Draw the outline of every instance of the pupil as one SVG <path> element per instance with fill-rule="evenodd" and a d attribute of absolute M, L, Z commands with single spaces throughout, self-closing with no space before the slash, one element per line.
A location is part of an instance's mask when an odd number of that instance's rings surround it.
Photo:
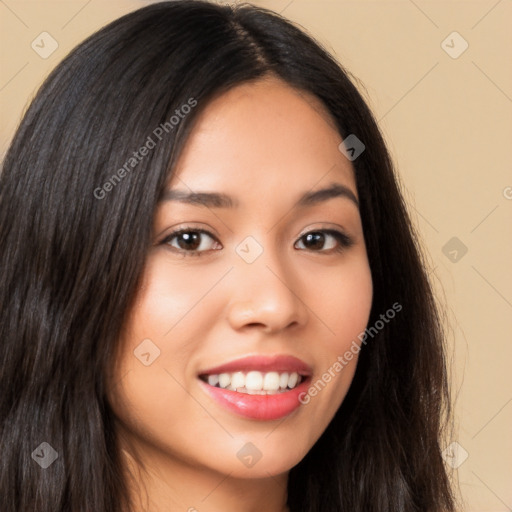
<path fill-rule="evenodd" d="M 323 247 L 324 243 L 324 234 L 322 233 L 310 233 L 306 235 L 306 245 L 310 248 L 317 248 L 321 249 Z"/>
<path fill-rule="evenodd" d="M 196 249 L 200 246 L 199 233 L 183 233 L 179 239 L 180 248 L 190 250 Z"/>

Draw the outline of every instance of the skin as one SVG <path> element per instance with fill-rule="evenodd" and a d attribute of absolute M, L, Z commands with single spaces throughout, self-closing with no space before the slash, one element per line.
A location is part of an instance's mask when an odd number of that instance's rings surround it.
<path fill-rule="evenodd" d="M 348 391 L 357 363 L 357 356 L 317 395 L 283 420 L 261 421 L 247 419 L 223 408 L 201 389 L 197 372 L 249 355 L 294 355 L 313 367 L 313 383 L 346 351 L 367 325 L 372 299 L 372 283 L 358 207 L 348 197 L 335 197 L 304 207 L 294 205 L 301 194 L 339 183 L 357 195 L 353 166 L 337 148 L 342 140 L 324 107 L 316 97 L 296 90 L 272 77 L 235 87 L 209 103 L 198 118 L 167 187 L 186 192 L 223 192 L 240 203 L 234 208 L 207 207 L 174 200 L 161 201 L 154 217 L 153 244 L 148 254 L 142 283 L 123 335 L 110 400 L 115 413 L 127 469 L 133 477 L 131 491 L 140 510 L 219 512 L 286 511 L 287 472 L 305 456 L 326 428 Z M 201 256 L 184 254 L 183 237 L 167 238 L 180 228 L 205 229 L 214 236 L 199 235 Z M 330 235 L 309 246 L 303 235 L 323 229 L 340 230 L 352 239 L 352 246 L 336 251 L 341 245 Z M 264 248 L 262 254 L 250 265 L 235 252 L 236 246 L 250 235 Z M 147 367 L 133 353 L 144 339 L 151 339 L 161 354 Z M 236 453 L 249 441 L 263 454 L 260 460 L 250 469 L 240 462 Z"/>

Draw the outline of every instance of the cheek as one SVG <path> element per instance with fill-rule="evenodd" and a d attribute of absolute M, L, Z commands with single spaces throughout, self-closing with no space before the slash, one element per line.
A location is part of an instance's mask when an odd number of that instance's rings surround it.
<path fill-rule="evenodd" d="M 219 278 L 229 267 L 218 265 L 198 265 L 191 269 L 176 263 L 170 263 L 164 255 L 160 254 L 156 257 L 148 261 L 140 289 L 125 330 L 127 339 L 132 346 L 125 348 L 125 352 L 132 352 L 142 340 L 150 338 L 161 351 L 160 362 L 167 360 L 176 366 L 187 360 L 187 356 L 201 340 L 191 335 L 198 327 L 197 322 L 207 324 L 218 318 L 220 305 L 214 301 L 204 300 L 211 292 Z M 189 323 L 193 318 L 193 324 Z"/>
<path fill-rule="evenodd" d="M 332 299 L 329 303 L 330 313 L 333 319 L 333 329 L 337 337 L 340 336 L 341 349 L 346 342 L 347 335 L 353 340 L 366 329 L 372 304 L 373 292 L 372 281 L 370 271 L 367 266 L 363 266 L 350 273 L 348 273 L 337 283 L 338 287 L 332 290 Z"/>
<path fill-rule="evenodd" d="M 330 354 L 343 352 L 360 333 L 364 332 L 368 321 L 372 304 L 373 292 L 371 273 L 365 253 L 348 259 L 344 268 L 336 272 L 329 269 L 314 273 L 308 284 L 308 291 L 305 295 L 309 298 L 308 302 L 317 317 L 319 325 L 323 325 L 324 330 L 322 338 L 325 344 L 326 353 Z"/>
<path fill-rule="evenodd" d="M 193 270 L 176 264 L 170 264 L 163 255 L 148 262 L 145 272 L 143 282 L 138 294 L 138 298 L 135 305 L 132 323 L 148 331 L 158 331 L 160 337 L 164 337 L 173 329 L 190 313 L 200 304 L 201 300 L 214 285 L 222 269 L 216 269 L 206 265 L 204 266 L 198 265 Z"/>
<path fill-rule="evenodd" d="M 365 253 L 347 261 L 343 270 L 338 272 L 316 272 L 314 281 L 309 283 L 309 302 L 319 321 L 317 330 L 322 333 L 312 350 L 318 363 L 314 378 L 302 402 L 315 408 L 315 416 L 322 419 L 324 428 L 340 406 L 350 386 L 355 372 L 360 349 L 362 336 L 367 326 L 372 304 L 373 292 L 371 273 Z"/>
<path fill-rule="evenodd" d="M 164 418 L 170 421 L 172 408 L 166 411 L 162 407 L 162 397 L 170 397 L 178 403 L 183 397 L 183 390 L 179 384 L 183 382 L 186 369 L 191 355 L 201 342 L 201 325 L 215 318 L 216 312 L 210 303 L 206 306 L 201 299 L 205 295 L 215 282 L 217 272 L 209 270 L 185 271 L 178 265 L 169 265 L 165 258 L 148 259 L 140 288 L 121 337 L 118 356 L 113 378 L 114 387 L 110 396 L 113 405 L 118 404 L 117 409 L 132 417 L 135 410 L 145 419 L 141 424 L 158 424 Z M 191 326 L 190 319 L 196 320 Z"/>

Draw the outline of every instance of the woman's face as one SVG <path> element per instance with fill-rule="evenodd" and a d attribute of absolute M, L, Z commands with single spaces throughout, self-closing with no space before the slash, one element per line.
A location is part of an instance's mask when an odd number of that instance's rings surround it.
<path fill-rule="evenodd" d="M 164 463 L 175 468 L 192 468 L 244 478 L 259 478 L 285 473 L 302 459 L 324 431 L 346 395 L 356 368 L 357 355 L 343 367 L 337 359 L 358 342 L 358 335 L 366 329 L 372 298 L 372 284 L 357 201 L 354 172 L 350 161 L 337 149 L 342 139 L 318 99 L 273 79 L 236 87 L 212 101 L 200 115 L 180 157 L 164 200 L 159 205 L 154 218 L 154 244 L 148 255 L 142 283 L 121 342 L 121 353 L 111 400 L 122 434 L 150 466 Z"/>

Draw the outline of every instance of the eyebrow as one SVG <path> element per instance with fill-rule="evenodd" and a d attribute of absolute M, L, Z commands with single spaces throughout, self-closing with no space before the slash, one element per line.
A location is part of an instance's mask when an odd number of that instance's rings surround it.
<path fill-rule="evenodd" d="M 191 192 L 172 189 L 165 191 L 163 196 L 162 201 L 176 201 L 211 208 L 234 208 L 238 206 L 239 202 L 227 194 L 212 192 Z M 334 183 L 327 187 L 314 191 L 309 191 L 303 194 L 296 203 L 296 206 L 301 207 L 311 206 L 337 197 L 349 199 L 359 208 L 359 202 L 356 196 L 348 187 L 338 183 Z"/>

